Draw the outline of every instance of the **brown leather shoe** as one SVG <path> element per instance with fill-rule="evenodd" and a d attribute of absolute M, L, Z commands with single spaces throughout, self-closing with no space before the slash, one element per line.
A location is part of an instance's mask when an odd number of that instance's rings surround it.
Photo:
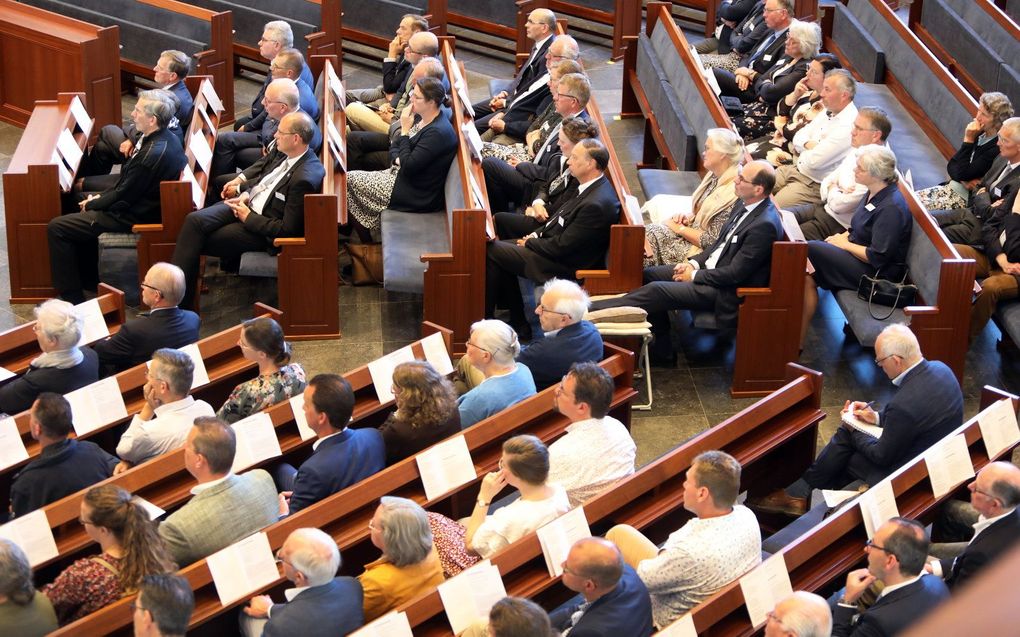
<path fill-rule="evenodd" d="M 748 498 L 747 505 L 751 508 L 760 511 L 778 513 L 798 517 L 806 513 L 808 509 L 808 503 L 807 498 L 792 497 L 786 494 L 784 490 L 779 489 L 767 495 L 756 498 Z"/>

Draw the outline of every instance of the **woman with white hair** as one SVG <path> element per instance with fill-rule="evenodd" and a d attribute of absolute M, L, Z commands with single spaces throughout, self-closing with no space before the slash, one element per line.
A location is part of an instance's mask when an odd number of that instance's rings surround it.
<path fill-rule="evenodd" d="M 98 380 L 98 356 L 92 349 L 79 347 L 83 329 L 83 321 L 72 304 L 58 299 L 50 299 L 34 309 L 36 320 L 34 329 L 39 346 L 43 353 L 31 362 L 29 368 L 23 375 L 0 388 L 0 412 L 15 414 L 29 409 L 39 394 L 43 392 L 65 393 L 81 388 Z"/>
<path fill-rule="evenodd" d="M 744 155 L 744 145 L 739 136 L 729 129 L 715 128 L 708 131 L 702 158 L 707 173 L 692 195 L 692 211 L 676 214 L 660 223 L 653 223 L 646 226 L 645 267 L 683 263 L 716 241 L 720 231 L 728 219 L 733 205 L 736 201 L 735 180 L 738 167 Z"/>
<path fill-rule="evenodd" d="M 536 389 L 532 374 L 526 365 L 514 362 L 521 349 L 516 332 L 507 324 L 498 320 L 481 320 L 472 325 L 465 355 L 470 363 L 484 375 L 485 379 L 477 386 L 458 398 L 461 428 L 466 428 L 536 393 Z"/>
<path fill-rule="evenodd" d="M 897 186 L 896 157 L 887 146 L 867 145 L 856 150 L 855 180 L 868 189 L 867 195 L 862 199 L 853 215 L 849 230 L 829 237 L 824 241 L 808 241 L 808 257 L 816 272 L 807 275 L 801 342 L 803 344 L 807 326 L 817 307 L 818 301 L 818 287 L 835 292 L 844 289 L 856 290 L 863 275 L 868 275 L 899 282 L 906 272 L 906 260 L 912 226 L 912 217 Z"/>

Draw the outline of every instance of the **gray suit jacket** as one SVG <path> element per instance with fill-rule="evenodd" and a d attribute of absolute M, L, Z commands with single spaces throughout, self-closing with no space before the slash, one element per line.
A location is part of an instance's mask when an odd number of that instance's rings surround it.
<path fill-rule="evenodd" d="M 256 469 L 240 475 L 231 475 L 221 482 L 197 494 L 186 504 L 168 517 L 159 527 L 159 533 L 179 567 L 183 568 L 260 530 L 278 519 L 278 497 L 272 477 L 264 470 Z"/>

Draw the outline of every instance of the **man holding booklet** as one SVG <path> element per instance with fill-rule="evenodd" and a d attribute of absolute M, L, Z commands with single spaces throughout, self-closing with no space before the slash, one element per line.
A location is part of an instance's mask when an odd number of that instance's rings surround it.
<path fill-rule="evenodd" d="M 876 363 L 899 390 L 881 411 L 875 411 L 869 402 L 847 401 L 842 412 L 843 422 L 804 475 L 791 485 L 760 498 L 749 499 L 749 505 L 759 510 L 801 515 L 807 511 L 812 489 L 840 489 L 855 481 L 873 485 L 953 431 L 963 420 L 963 399 L 960 386 L 954 374 L 943 362 L 924 360 L 915 335 L 904 325 L 895 324 L 885 328 L 875 341 Z"/>

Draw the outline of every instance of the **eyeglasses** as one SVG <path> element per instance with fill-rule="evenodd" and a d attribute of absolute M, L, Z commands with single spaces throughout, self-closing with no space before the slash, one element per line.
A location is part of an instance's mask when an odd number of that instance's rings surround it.
<path fill-rule="evenodd" d="M 579 102 L 581 100 L 575 96 L 568 94 L 557 92 L 557 97 L 562 98 L 569 98 Z"/>
<path fill-rule="evenodd" d="M 137 601 L 133 601 L 128 605 L 132 613 L 136 611 L 144 611 L 148 610 L 140 605 Z"/>
<path fill-rule="evenodd" d="M 265 43 L 272 42 L 279 43 L 279 41 L 274 39 L 261 37 L 258 42 L 261 44 L 261 43 Z"/>
<path fill-rule="evenodd" d="M 282 548 L 275 553 L 274 558 L 275 563 L 279 564 L 283 564 L 293 566 L 292 564 L 281 557 Z"/>
<path fill-rule="evenodd" d="M 140 287 L 152 290 L 162 296 L 164 296 L 163 295 L 162 291 L 158 288 L 144 282 L 140 282 Z"/>
<path fill-rule="evenodd" d="M 972 492 L 977 493 L 988 498 L 996 501 L 1002 504 L 1002 500 L 998 497 L 978 488 L 975 482 L 970 483 L 969 487 Z"/>
<path fill-rule="evenodd" d="M 782 619 L 776 614 L 774 610 L 767 612 L 767 620 L 775 621 L 777 624 L 784 625 Z"/>
<path fill-rule="evenodd" d="M 538 306 L 541 313 L 545 313 L 556 314 L 564 316 L 569 316 L 569 314 L 564 312 L 555 311 L 548 308 L 543 304 L 541 304 Z"/>
<path fill-rule="evenodd" d="M 300 134 L 296 131 L 285 131 L 281 129 L 278 128 L 277 131 L 280 135 L 293 135 Z"/>
<path fill-rule="evenodd" d="M 879 366 L 881 366 L 884 361 L 896 355 L 892 354 L 893 355 L 888 355 L 879 359 L 875 359 L 875 364 Z"/>
<path fill-rule="evenodd" d="M 90 521 L 87 520 L 82 517 L 78 518 L 79 523 L 83 526 L 89 526 L 87 525 L 96 526 L 95 524 Z"/>
<path fill-rule="evenodd" d="M 872 540 L 868 540 L 866 544 L 866 548 L 873 550 L 879 550 L 887 553 L 887 554 L 895 556 L 895 554 L 890 551 L 886 548 L 882 546 L 877 544 Z"/>
<path fill-rule="evenodd" d="M 367 528 L 371 531 L 381 530 L 380 527 L 376 527 L 371 520 L 370 520 Z"/>
<path fill-rule="evenodd" d="M 491 353 L 490 351 L 475 344 L 469 340 L 465 344 L 480 350 L 487 353 Z"/>

